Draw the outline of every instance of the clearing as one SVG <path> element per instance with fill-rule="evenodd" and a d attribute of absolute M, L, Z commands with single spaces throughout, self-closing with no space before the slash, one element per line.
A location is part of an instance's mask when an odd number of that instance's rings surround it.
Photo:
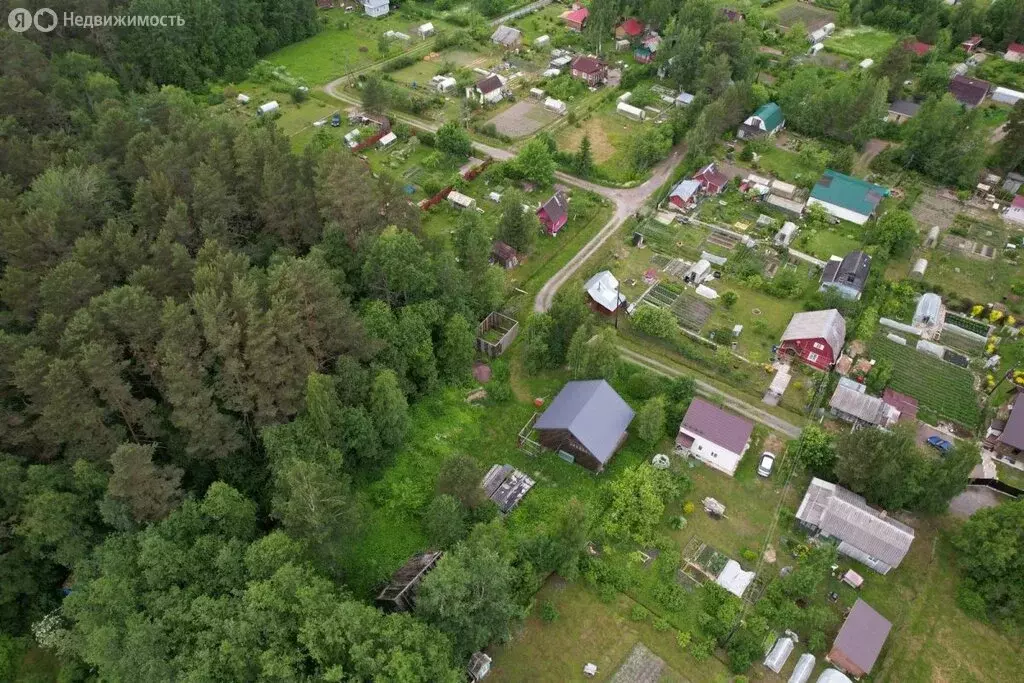
<path fill-rule="evenodd" d="M 826 50 L 857 60 L 869 58 L 879 61 L 897 40 L 897 36 L 891 33 L 879 29 L 866 26 L 859 26 L 854 28 L 849 28 L 839 31 L 825 41 Z"/>
<path fill-rule="evenodd" d="M 777 17 L 782 27 L 787 29 L 797 22 L 803 22 L 809 31 L 816 30 L 827 23 L 835 21 L 836 12 L 794 0 L 785 0 L 768 8 L 766 12 Z"/>
<path fill-rule="evenodd" d="M 502 112 L 493 117 L 488 123 L 494 124 L 498 132 L 513 138 L 517 138 L 531 135 L 560 118 L 558 115 L 545 109 L 541 103 L 533 100 L 521 100 Z"/>

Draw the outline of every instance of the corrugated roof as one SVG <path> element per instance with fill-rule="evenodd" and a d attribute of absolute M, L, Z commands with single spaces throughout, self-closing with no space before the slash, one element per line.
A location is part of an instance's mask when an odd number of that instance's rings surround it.
<path fill-rule="evenodd" d="M 571 61 L 571 68 L 582 73 L 590 74 L 598 72 L 605 67 L 605 63 L 595 57 L 589 56 L 580 56 Z"/>
<path fill-rule="evenodd" d="M 591 298 L 609 312 L 613 312 L 626 301 L 625 296 L 619 292 L 619 282 L 610 271 L 605 270 L 594 275 L 584 285 L 585 290 Z"/>
<path fill-rule="evenodd" d="M 680 428 L 701 437 L 734 453 L 742 454 L 749 441 L 754 426 L 752 422 L 726 411 L 719 407 L 700 398 L 694 398 L 685 415 Z"/>
<path fill-rule="evenodd" d="M 1018 393 L 1016 397 L 1002 433 L 998 438 L 999 442 L 1018 449 L 1024 449 L 1024 400 L 1019 399 L 1022 394 Z"/>
<path fill-rule="evenodd" d="M 830 407 L 834 410 L 876 426 L 887 426 L 895 422 L 898 417 L 896 409 L 888 405 L 880 398 L 857 391 L 840 383 L 836 389 L 830 401 Z"/>
<path fill-rule="evenodd" d="M 777 103 L 770 102 L 761 106 L 755 111 L 754 115 L 762 120 L 765 124 L 766 130 L 770 132 L 774 130 L 784 123 L 784 117 L 781 109 Z"/>
<path fill-rule="evenodd" d="M 988 93 L 991 86 L 989 82 L 979 79 L 972 78 L 964 75 L 956 75 L 950 81 L 948 87 L 949 92 L 959 101 L 964 104 L 970 106 L 976 106 L 980 104 Z"/>
<path fill-rule="evenodd" d="M 840 630 L 833 645 L 834 649 L 838 649 L 854 664 L 866 673 L 870 673 L 892 628 L 891 623 L 864 601 L 858 599 Z"/>
<path fill-rule="evenodd" d="M 833 483 L 814 477 L 796 514 L 797 519 L 817 528 L 824 534 L 844 542 L 893 567 L 898 566 L 910 548 L 915 536 L 913 529 L 870 508 L 863 497 Z"/>
<path fill-rule="evenodd" d="M 587 381 L 573 381 L 566 384 L 535 424 L 536 429 L 567 429 L 600 463 L 607 463 L 616 450 L 621 436 L 633 419 L 635 413 L 604 379 Z"/>
<path fill-rule="evenodd" d="M 670 197 L 678 197 L 685 200 L 689 199 L 696 195 L 700 188 L 700 183 L 695 180 L 689 179 L 682 181 L 675 186 L 671 192 Z"/>
<path fill-rule="evenodd" d="M 842 259 L 833 258 L 828 261 L 823 271 L 822 284 L 841 284 L 852 288 L 858 291 L 863 291 L 870 270 L 871 258 L 864 251 L 856 250 L 848 254 Z"/>
<path fill-rule="evenodd" d="M 921 105 L 909 100 L 896 100 L 889 105 L 888 110 L 889 112 L 911 117 L 917 114 L 920 109 Z"/>
<path fill-rule="evenodd" d="M 831 170 L 826 170 L 812 190 L 810 196 L 815 199 L 844 208 L 859 214 L 867 216 L 872 214 L 883 197 L 887 196 L 891 192 L 885 187 Z"/>
<path fill-rule="evenodd" d="M 795 314 L 781 337 L 782 341 L 823 338 L 832 349 L 834 358 L 838 358 L 845 341 L 845 333 L 846 329 L 845 320 L 836 308 L 822 311 L 800 312 Z"/>
<path fill-rule="evenodd" d="M 491 41 L 505 45 L 511 45 L 521 40 L 521 32 L 517 29 L 502 25 L 495 30 L 491 37 Z"/>

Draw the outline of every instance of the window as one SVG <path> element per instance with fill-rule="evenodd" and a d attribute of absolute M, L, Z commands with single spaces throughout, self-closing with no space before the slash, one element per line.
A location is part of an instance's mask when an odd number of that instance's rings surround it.
<path fill-rule="evenodd" d="M 815 353 L 812 352 L 807 355 L 807 360 L 812 363 L 817 362 L 819 359 L 819 355 Z"/>
<path fill-rule="evenodd" d="M 814 349 L 820 351 L 825 349 L 824 345 L 818 342 L 813 342 L 813 347 Z"/>

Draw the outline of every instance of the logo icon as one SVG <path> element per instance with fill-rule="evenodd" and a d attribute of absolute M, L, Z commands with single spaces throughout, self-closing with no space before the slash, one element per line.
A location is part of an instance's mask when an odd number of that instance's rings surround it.
<path fill-rule="evenodd" d="M 38 31 L 45 33 L 52 31 L 57 26 L 58 20 L 57 14 L 53 9 L 47 8 L 41 8 L 35 12 L 33 19 L 35 27 Z"/>
<path fill-rule="evenodd" d="M 15 8 L 9 13 L 8 22 L 11 29 L 16 32 L 24 32 L 33 26 L 33 18 L 30 10 L 23 8 Z"/>

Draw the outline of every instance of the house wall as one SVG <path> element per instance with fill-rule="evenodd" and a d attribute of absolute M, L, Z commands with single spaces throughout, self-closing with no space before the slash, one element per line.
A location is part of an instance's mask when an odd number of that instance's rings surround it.
<path fill-rule="evenodd" d="M 793 354 L 805 363 L 820 370 L 825 370 L 836 360 L 831 349 L 824 338 L 809 338 L 796 340 L 787 340 L 780 345 L 780 350 Z M 816 354 L 818 359 L 812 360 L 808 357 L 812 354 Z M 820 345 L 820 349 L 815 347 L 815 344 Z"/>
<path fill-rule="evenodd" d="M 546 448 L 557 451 L 561 450 L 571 454 L 575 457 L 575 463 L 596 473 L 601 471 L 603 467 L 602 463 L 596 458 L 566 430 L 543 429 L 537 431 L 538 436 L 537 441 Z"/>
<path fill-rule="evenodd" d="M 688 450 L 693 456 L 706 464 L 727 474 L 733 476 L 743 456 L 742 452 L 737 454 L 707 440 L 702 437 L 681 428 L 679 432 L 693 438 L 693 443 Z"/>
<path fill-rule="evenodd" d="M 858 666 L 838 647 L 833 647 L 826 659 L 838 668 L 844 671 L 855 678 L 859 678 L 867 673 Z"/>
<path fill-rule="evenodd" d="M 378 17 L 386 15 L 389 13 L 389 2 L 379 2 L 379 0 L 371 0 L 364 5 L 364 10 L 366 15 L 373 17 Z"/>
<path fill-rule="evenodd" d="M 808 199 L 807 206 L 815 205 L 819 205 L 823 208 L 830 214 L 838 218 L 852 222 L 858 225 L 864 225 L 869 219 L 871 215 L 863 215 L 842 207 L 812 197 Z"/>
<path fill-rule="evenodd" d="M 480 98 L 481 103 L 491 103 L 493 104 L 499 102 L 503 99 L 503 94 L 500 88 L 489 93 L 485 94 L 481 93 Z"/>

